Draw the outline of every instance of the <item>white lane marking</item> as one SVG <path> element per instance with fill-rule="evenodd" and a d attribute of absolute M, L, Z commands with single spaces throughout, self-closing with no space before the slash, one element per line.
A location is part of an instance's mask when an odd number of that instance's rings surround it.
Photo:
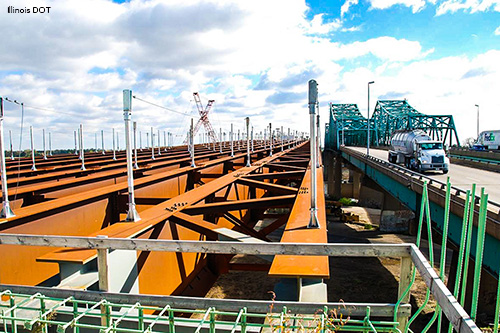
<path fill-rule="evenodd" d="M 466 178 L 471 180 L 474 181 L 479 182 L 480 180 L 475 178 L 467 177 Z"/>

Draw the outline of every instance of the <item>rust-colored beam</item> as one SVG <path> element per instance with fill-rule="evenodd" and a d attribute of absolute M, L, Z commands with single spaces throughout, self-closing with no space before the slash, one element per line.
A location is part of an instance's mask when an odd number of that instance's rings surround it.
<path fill-rule="evenodd" d="M 308 228 L 310 216 L 310 195 L 309 190 L 311 171 L 309 166 L 300 186 L 301 190 L 298 194 L 288 220 L 282 237 L 280 242 L 324 243 L 328 243 L 327 236 L 327 230 L 323 183 L 322 168 L 315 168 L 318 174 L 317 178 L 317 212 L 319 223 L 319 228 Z M 327 256 L 296 256 L 278 255 L 273 261 L 269 274 L 270 276 L 283 277 L 329 278 L 329 262 Z"/>
<path fill-rule="evenodd" d="M 305 170 L 301 171 L 286 171 L 282 172 L 262 173 L 250 174 L 245 176 L 244 178 L 249 179 L 261 180 L 270 179 L 302 179 L 303 176 L 305 172 Z"/>
<path fill-rule="evenodd" d="M 248 209 L 261 208 L 280 207 L 292 205 L 296 195 L 281 195 L 283 196 L 278 196 L 244 200 L 238 200 L 195 205 L 185 208 L 184 211 L 189 214 L 194 215 L 210 213 L 221 213 L 229 211 Z"/>
<path fill-rule="evenodd" d="M 199 218 L 196 218 L 190 215 L 186 214 L 182 212 L 177 212 L 168 219 L 174 222 L 185 227 L 193 230 L 199 233 L 207 236 L 207 239 L 216 240 L 218 239 L 218 233 L 213 230 L 220 228 L 216 224 L 209 222 Z"/>
<path fill-rule="evenodd" d="M 237 182 L 239 184 L 245 185 L 250 187 L 263 189 L 272 193 L 285 194 L 292 194 L 297 193 L 298 189 L 293 187 L 285 186 L 273 183 L 266 182 L 260 181 L 244 178 L 240 178 Z"/>

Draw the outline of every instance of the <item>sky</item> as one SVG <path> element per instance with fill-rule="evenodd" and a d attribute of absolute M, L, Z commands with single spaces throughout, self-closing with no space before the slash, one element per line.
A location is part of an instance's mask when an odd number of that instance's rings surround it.
<path fill-rule="evenodd" d="M 81 122 L 83 126 L 85 148 L 94 148 L 96 134 L 104 133 L 106 149 L 110 149 L 113 127 L 118 134 L 123 149 L 122 89 L 131 89 L 140 100 L 134 98 L 132 116 L 142 136 L 142 144 L 146 146 L 146 132 L 159 130 L 163 145 L 163 131 L 172 132 L 177 144 L 182 143 L 192 116 L 197 120 L 198 113 L 192 92 L 199 92 L 203 105 L 211 98 L 215 103 L 209 117 L 215 129 L 228 131 L 231 124 L 243 131 L 246 116 L 257 134 L 269 123 L 300 131 L 308 131 L 307 81 L 317 79 L 323 132 L 328 116 L 328 103 L 356 103 L 363 115 L 367 113 L 367 82 L 376 81 L 370 88 L 371 114 L 378 99 L 405 99 L 421 113 L 453 115 L 460 140 L 476 136 L 477 103 L 480 111 L 480 130 L 500 129 L 500 0 L 205 0 L 137 0 L 127 1 L 93 0 L 0 1 L 0 96 L 25 103 L 24 114 L 18 104 L 5 102 L 4 137 L 8 148 L 10 142 L 8 130 L 12 132 L 14 149 L 29 147 L 29 127 L 33 126 L 35 147 L 42 150 L 42 131 L 51 132 L 53 149 L 74 147 L 73 134 Z M 27 11 L 31 13 L 8 13 L 8 6 Z M 33 7 L 51 7 L 43 13 L 33 13 Z"/>

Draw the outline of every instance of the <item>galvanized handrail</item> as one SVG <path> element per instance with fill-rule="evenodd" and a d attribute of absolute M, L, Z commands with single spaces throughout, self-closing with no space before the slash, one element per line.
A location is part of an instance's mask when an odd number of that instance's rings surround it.
<path fill-rule="evenodd" d="M 428 184 L 431 185 L 434 183 L 436 183 L 440 185 L 442 189 L 446 189 L 446 183 L 435 179 L 430 177 L 408 169 L 399 165 L 395 164 L 389 162 L 373 156 L 368 156 L 365 154 L 349 148 L 347 147 L 341 147 L 341 150 L 348 150 L 350 154 L 360 156 L 363 158 L 374 161 L 387 167 L 390 169 L 396 169 L 402 173 L 407 174 L 420 180 L 424 179 L 428 180 Z M 466 194 L 466 190 L 459 188 L 455 186 L 451 186 L 451 189 L 455 191 L 457 196 L 462 193 Z M 494 201 L 488 200 L 488 204 L 496 207 L 500 209 L 500 204 Z M 480 201 L 480 196 L 475 194 L 476 202 Z"/>

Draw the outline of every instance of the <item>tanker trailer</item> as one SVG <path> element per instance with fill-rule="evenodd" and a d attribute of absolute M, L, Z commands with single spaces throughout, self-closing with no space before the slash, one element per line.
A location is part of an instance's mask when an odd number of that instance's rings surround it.
<path fill-rule="evenodd" d="M 391 140 L 391 149 L 388 154 L 388 159 L 390 163 L 403 164 L 406 168 L 420 172 L 435 170 L 442 171 L 445 175 L 449 169 L 449 160 L 445 152 L 442 142 L 433 140 L 423 130 L 408 130 L 404 131 L 398 131 L 393 134 Z"/>

